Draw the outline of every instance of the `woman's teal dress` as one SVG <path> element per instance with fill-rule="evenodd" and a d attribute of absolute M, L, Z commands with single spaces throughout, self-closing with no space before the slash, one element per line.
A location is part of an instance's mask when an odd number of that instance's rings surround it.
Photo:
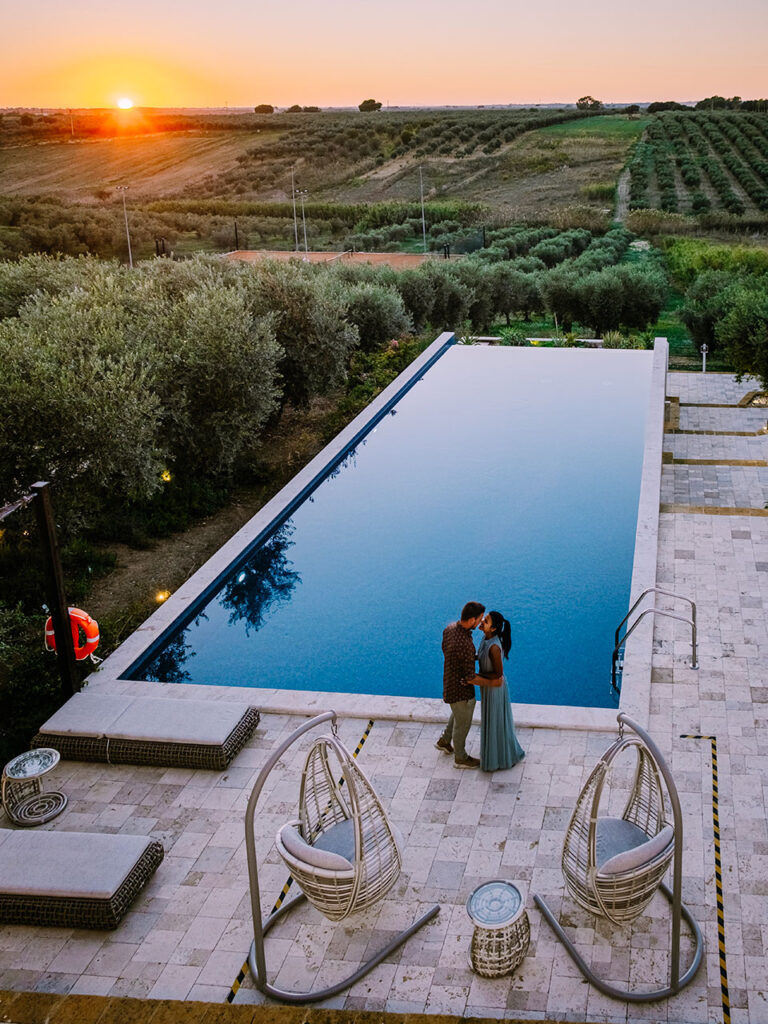
<path fill-rule="evenodd" d="M 525 754 L 516 737 L 506 678 L 502 678 L 501 686 L 497 687 L 481 686 L 481 769 L 488 772 L 511 768 L 524 758 Z M 480 673 L 489 673 L 494 671 L 489 649 L 495 644 L 502 654 L 499 637 L 486 638 L 482 640 L 478 651 L 479 669 Z"/>

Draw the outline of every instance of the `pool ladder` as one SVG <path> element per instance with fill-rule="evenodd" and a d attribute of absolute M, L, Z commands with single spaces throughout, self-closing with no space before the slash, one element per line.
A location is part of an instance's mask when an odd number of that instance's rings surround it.
<path fill-rule="evenodd" d="M 620 684 L 617 680 L 618 675 L 623 671 L 624 655 L 624 645 L 631 634 L 647 614 L 660 615 L 681 621 L 691 627 L 692 660 L 690 667 L 694 669 L 698 669 L 697 645 L 696 605 L 690 598 L 656 587 L 649 587 L 639 596 L 620 623 L 615 632 L 615 644 L 612 656 L 611 679 L 611 687 L 614 692 L 620 692 Z M 682 616 L 655 606 L 647 608 L 638 615 L 630 627 L 621 637 L 621 631 L 644 598 L 651 593 L 669 597 L 687 602 L 691 608 L 690 617 Z"/>

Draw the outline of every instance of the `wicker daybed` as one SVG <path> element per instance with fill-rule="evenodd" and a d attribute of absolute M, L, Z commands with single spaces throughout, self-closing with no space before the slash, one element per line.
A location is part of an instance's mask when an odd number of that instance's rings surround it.
<path fill-rule="evenodd" d="M 0 829 L 0 923 L 13 924 L 111 929 L 116 928 L 134 900 L 163 859 L 164 851 L 160 843 L 149 838 L 131 835 L 53 831 L 37 831 Z"/>
<path fill-rule="evenodd" d="M 85 691 L 74 696 L 42 726 L 31 742 L 33 747 L 51 747 L 59 751 L 63 758 L 84 761 L 224 770 L 247 742 L 261 719 L 258 709 L 241 703 L 226 701 L 206 701 L 99 694 Z"/>

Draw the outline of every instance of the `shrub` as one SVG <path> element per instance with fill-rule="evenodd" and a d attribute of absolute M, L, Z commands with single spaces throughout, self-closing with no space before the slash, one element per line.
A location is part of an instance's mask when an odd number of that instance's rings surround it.
<path fill-rule="evenodd" d="M 438 326 L 450 330 L 469 318 L 469 310 L 475 297 L 473 291 L 453 273 L 451 265 L 448 261 L 434 261 L 423 265 L 420 271 L 433 293 L 432 321 Z"/>
<path fill-rule="evenodd" d="M 283 353 L 278 367 L 283 379 L 285 397 L 296 403 L 305 403 L 312 397 L 343 381 L 349 354 L 359 343 L 357 328 L 346 319 L 347 309 L 342 293 L 329 275 L 316 272 L 314 267 L 293 262 L 289 263 L 269 262 L 260 265 L 252 286 L 257 309 L 263 313 L 275 312 L 275 337 Z"/>
<path fill-rule="evenodd" d="M 421 330 L 432 320 L 435 306 L 435 294 L 429 277 L 419 269 L 410 269 L 397 274 L 394 283 L 403 301 L 405 308 L 409 314 L 416 330 Z"/>
<path fill-rule="evenodd" d="M 360 346 L 363 351 L 369 351 L 381 347 L 384 343 L 410 331 L 412 327 L 412 321 L 407 313 L 401 296 L 394 288 L 379 284 L 365 282 L 354 285 L 346 291 L 347 317 L 356 328 L 360 339 Z"/>
<path fill-rule="evenodd" d="M 759 378 L 764 388 L 768 388 L 768 295 L 755 279 L 746 278 L 735 283 L 728 291 L 726 298 L 728 308 L 717 324 L 715 330 L 717 341 L 725 350 L 730 361 L 739 374 L 753 374 Z"/>
<path fill-rule="evenodd" d="M 0 495 L 9 500 L 39 479 L 56 481 L 57 512 L 69 530 L 89 524 L 107 496 L 116 501 L 149 496 L 159 488 L 164 459 L 159 443 L 160 401 L 153 388 L 149 347 L 137 341 L 118 308 L 91 305 L 76 293 L 38 302 L 26 308 L 18 318 L 0 322 L 0 402 Z"/>
<path fill-rule="evenodd" d="M 491 281 L 493 289 L 493 300 L 495 312 L 504 314 L 508 325 L 511 313 L 522 312 L 527 320 L 531 313 L 542 305 L 537 276 L 515 269 L 514 264 L 508 262 L 495 265 L 491 270 Z"/>

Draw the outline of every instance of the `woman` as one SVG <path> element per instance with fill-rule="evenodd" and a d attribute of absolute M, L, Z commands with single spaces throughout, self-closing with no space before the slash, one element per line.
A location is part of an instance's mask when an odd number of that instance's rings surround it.
<path fill-rule="evenodd" d="M 511 642 L 511 629 L 509 621 L 498 611 L 491 611 L 483 619 L 480 626 L 484 636 L 478 651 L 480 673 L 488 677 L 502 680 L 498 687 L 481 687 L 481 770 L 492 771 L 510 768 L 523 759 L 525 754 L 517 741 L 507 685 L 504 675 L 502 658 L 508 658 Z"/>

